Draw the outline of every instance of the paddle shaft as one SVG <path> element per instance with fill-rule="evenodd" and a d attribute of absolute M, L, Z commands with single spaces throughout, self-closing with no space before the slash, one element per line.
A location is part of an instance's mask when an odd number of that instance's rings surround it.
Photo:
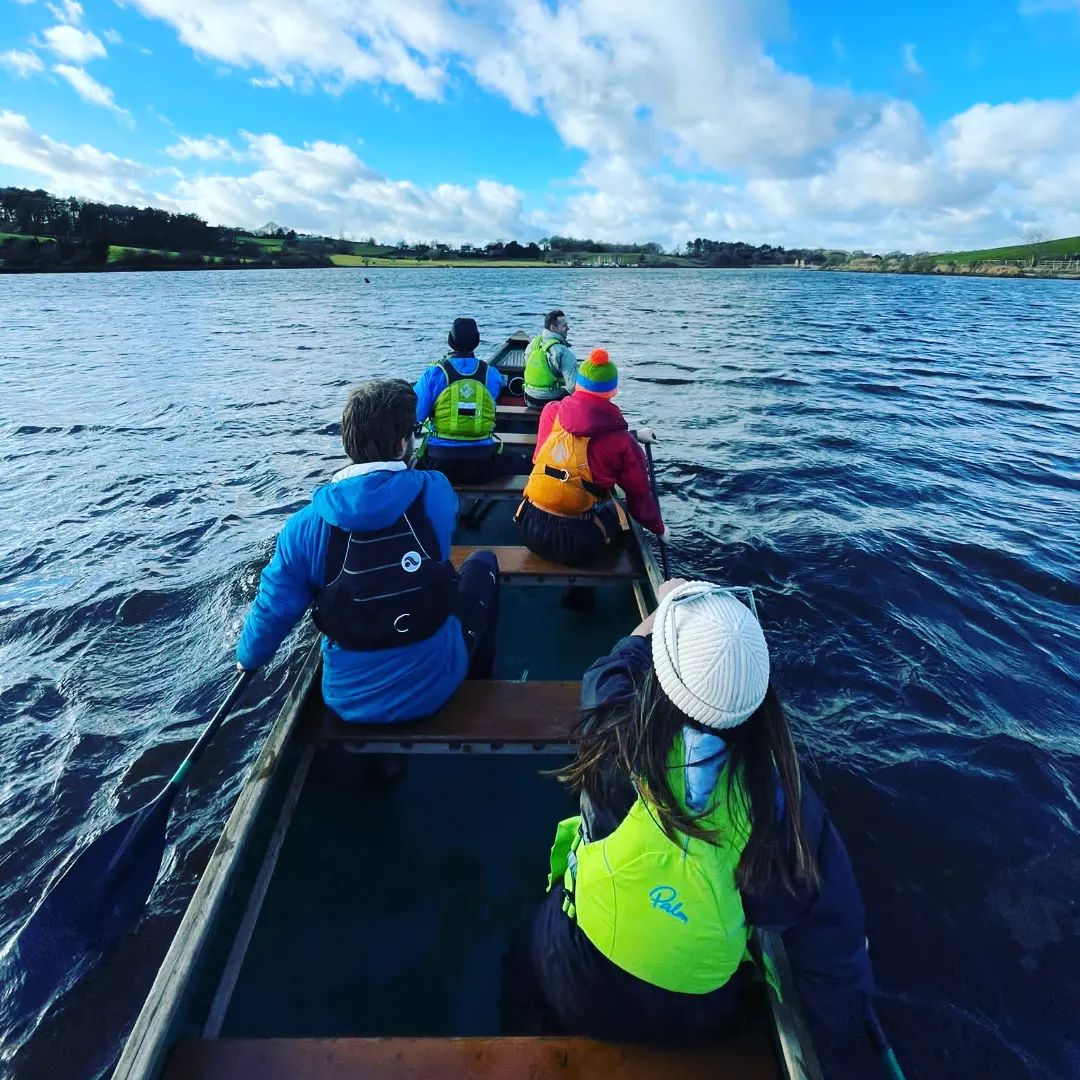
<path fill-rule="evenodd" d="M 889 1044 L 881 1023 L 872 1004 L 867 1005 L 867 1026 L 871 1039 L 880 1058 L 884 1069 L 890 1080 L 905 1080 L 904 1074 L 894 1052 Z"/>
<path fill-rule="evenodd" d="M 227 717 L 236 701 L 240 696 L 253 676 L 252 671 L 243 671 L 238 678 L 206 727 L 167 784 L 167 788 L 178 788 L 183 781 L 192 766 L 202 754 L 211 739 Z"/>
<path fill-rule="evenodd" d="M 243 672 L 170 780 L 155 798 L 138 810 L 113 823 L 75 854 L 46 892 L 14 939 L 24 972 L 30 972 L 49 994 L 62 979 L 74 958 L 82 955 L 95 944 L 102 949 L 117 939 L 140 914 L 156 880 L 164 850 L 169 810 L 185 777 L 221 725 L 253 675 Z"/>
<path fill-rule="evenodd" d="M 651 443 L 644 443 L 647 461 L 650 483 L 654 497 L 659 507 L 659 498 L 655 475 L 655 471 L 651 447 Z M 662 570 L 664 579 L 669 580 L 671 576 L 667 544 L 663 536 L 659 536 L 659 540 Z"/>

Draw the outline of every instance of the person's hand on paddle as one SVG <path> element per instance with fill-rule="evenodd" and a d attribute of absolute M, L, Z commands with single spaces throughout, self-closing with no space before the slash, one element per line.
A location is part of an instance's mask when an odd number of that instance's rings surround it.
<path fill-rule="evenodd" d="M 655 614 L 655 609 L 632 631 L 632 636 L 648 636 L 652 631 Z M 674 578 L 666 581 L 657 589 L 657 597 L 658 603 L 674 588 L 685 583 L 686 579 Z"/>
<path fill-rule="evenodd" d="M 651 427 L 643 427 L 635 430 L 634 434 L 637 441 L 643 445 L 651 445 L 657 441 L 654 431 Z"/>

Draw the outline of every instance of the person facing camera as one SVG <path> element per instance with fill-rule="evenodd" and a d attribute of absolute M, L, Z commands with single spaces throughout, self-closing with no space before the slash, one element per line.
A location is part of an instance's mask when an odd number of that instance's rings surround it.
<path fill-rule="evenodd" d="M 428 717 L 447 701 L 467 676 L 488 677 L 492 670 L 498 603 L 498 566 L 492 551 L 475 552 L 456 573 L 449 557 L 459 501 L 446 477 L 437 472 L 419 472 L 407 466 L 413 452 L 416 395 L 406 381 L 390 379 L 365 383 L 350 393 L 342 417 L 342 442 L 352 463 L 336 472 L 329 483 L 317 488 L 310 503 L 286 520 L 243 627 L 236 653 L 238 666 L 249 671 L 268 662 L 307 609 L 323 635 L 322 693 L 326 704 L 346 722 L 387 723 Z"/>
<path fill-rule="evenodd" d="M 505 1000 L 522 1002 L 522 987 L 531 987 L 543 1030 L 609 1040 L 684 1045 L 709 1041 L 732 1029 L 754 968 L 748 948 L 753 927 L 781 933 L 817 1046 L 827 1061 L 875 1060 L 864 1030 L 873 981 L 866 948 L 864 908 L 846 851 L 818 796 L 805 784 L 783 709 L 770 683 L 768 646 L 755 613 L 734 591 L 705 582 L 675 581 L 663 585 L 657 610 L 588 669 L 583 678 L 577 759 L 560 774 L 580 796 L 580 814 L 559 824 L 550 862 L 549 891 L 512 959 Z M 861 1071 L 837 1071 L 836 1076 L 863 1076 Z"/>

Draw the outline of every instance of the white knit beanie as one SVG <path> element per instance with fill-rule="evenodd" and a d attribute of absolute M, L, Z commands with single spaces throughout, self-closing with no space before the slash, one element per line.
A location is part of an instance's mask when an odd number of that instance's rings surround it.
<path fill-rule="evenodd" d="M 652 660 L 661 687 L 673 704 L 693 720 L 717 730 L 733 728 L 747 720 L 763 702 L 769 683 L 769 655 L 762 628 L 753 612 L 732 595 L 709 582 L 684 582 L 664 596 L 657 609 L 652 636 Z"/>

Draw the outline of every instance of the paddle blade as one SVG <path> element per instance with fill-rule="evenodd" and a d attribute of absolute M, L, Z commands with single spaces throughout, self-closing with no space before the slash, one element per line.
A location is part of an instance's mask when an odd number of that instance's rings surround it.
<path fill-rule="evenodd" d="M 91 953 L 99 952 L 114 944 L 139 917 L 159 872 L 165 844 L 166 827 L 173 794 L 168 789 L 146 806 L 112 825 L 82 849 L 56 879 L 6 951 L 5 967 L 14 962 L 20 969 L 22 993 L 35 998 L 40 994 L 50 994 Z"/>

